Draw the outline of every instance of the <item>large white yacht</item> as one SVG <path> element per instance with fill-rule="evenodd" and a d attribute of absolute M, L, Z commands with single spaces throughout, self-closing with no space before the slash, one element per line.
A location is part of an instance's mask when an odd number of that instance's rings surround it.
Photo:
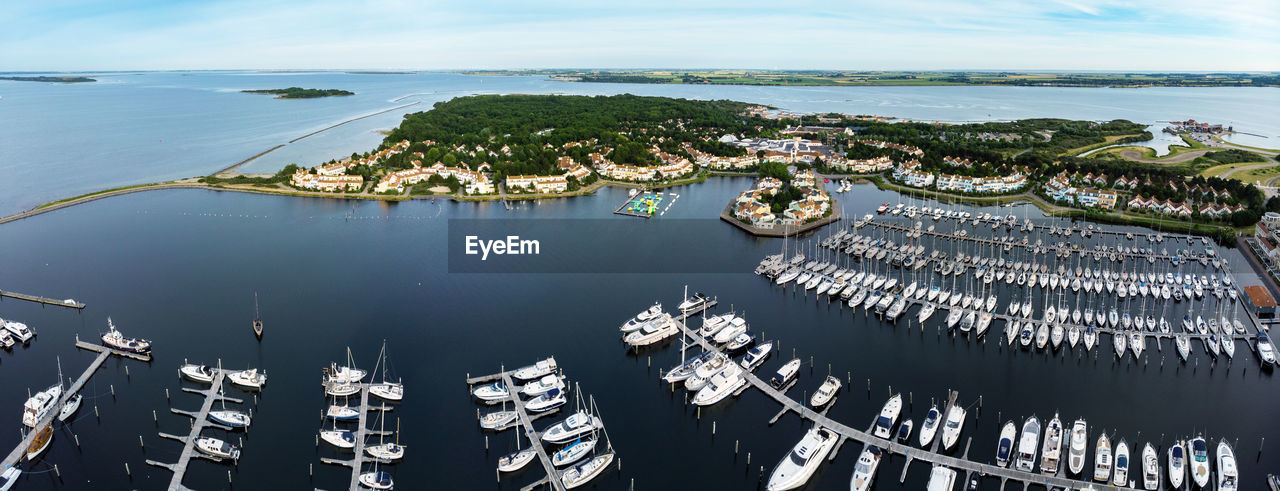
<path fill-rule="evenodd" d="M 793 448 L 775 467 L 769 479 L 766 489 L 770 491 L 778 491 L 794 489 L 804 485 L 825 459 L 839 437 L 833 432 L 825 428 L 817 427 L 806 432 L 802 438 Z"/>
<path fill-rule="evenodd" d="M 902 405 L 902 400 L 900 394 L 894 394 L 885 404 L 876 420 L 874 432 L 875 436 L 886 439 L 890 438 L 892 429 L 899 415 Z"/>

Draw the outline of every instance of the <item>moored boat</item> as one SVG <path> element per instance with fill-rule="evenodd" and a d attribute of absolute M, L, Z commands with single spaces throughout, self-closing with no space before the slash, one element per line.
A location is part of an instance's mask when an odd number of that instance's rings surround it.
<path fill-rule="evenodd" d="M 1008 467 L 1012 457 L 1013 448 L 1017 434 L 1017 429 L 1013 421 L 1010 421 L 1005 423 L 1001 431 L 996 456 L 996 463 L 1001 467 Z"/>
<path fill-rule="evenodd" d="M 802 438 L 780 462 L 774 468 L 765 489 L 771 491 L 780 491 L 794 489 L 804 485 L 822 463 L 838 439 L 838 435 L 826 428 L 816 427 L 806 432 Z"/>
<path fill-rule="evenodd" d="M 900 394 L 894 394 L 886 402 L 876 420 L 874 426 L 874 433 L 876 437 L 887 439 L 891 436 L 891 431 L 899 415 L 902 405 L 902 399 Z"/>
<path fill-rule="evenodd" d="M 560 478 L 562 483 L 566 489 L 573 489 L 586 484 L 609 468 L 609 465 L 614 461 L 615 454 L 612 452 L 596 455 L 590 459 L 575 465 L 561 474 Z"/>

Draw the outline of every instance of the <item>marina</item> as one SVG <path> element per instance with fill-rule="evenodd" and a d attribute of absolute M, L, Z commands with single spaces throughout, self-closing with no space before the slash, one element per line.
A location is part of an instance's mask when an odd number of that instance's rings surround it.
<path fill-rule="evenodd" d="M 1253 301 L 1254 293 L 1243 291 L 1217 250 L 1202 238 L 1161 233 L 1142 236 L 1067 225 L 1057 220 L 1037 225 L 1014 217 L 963 212 L 925 207 L 919 217 L 948 218 L 957 222 L 954 230 L 924 229 L 922 220 L 909 227 L 884 222 L 869 214 L 854 223 L 850 230 L 840 228 L 811 238 L 795 250 L 765 257 L 755 272 L 798 293 L 863 308 L 888 322 L 898 323 L 901 317 L 916 317 L 922 330 L 934 312 L 946 311 L 945 331 L 980 338 L 994 327 L 1011 346 L 1019 339 L 1025 350 L 1034 339 L 1036 351 L 1044 351 L 1052 338 L 1052 351 L 1076 347 L 1083 334 L 1085 351 L 1090 351 L 1103 334 L 1111 340 L 1118 360 L 1131 350 L 1134 359 L 1140 359 L 1150 339 L 1155 341 L 1156 352 L 1163 352 L 1167 340 L 1186 363 L 1194 342 L 1215 361 L 1222 355 L 1233 360 L 1237 340 L 1255 352 L 1270 343 L 1262 323 L 1250 307 L 1237 305 Z M 877 211 L 894 221 L 899 213 L 908 220 L 916 218 L 915 206 L 889 208 L 886 202 Z M 1078 241 L 1047 244 L 1038 235 L 1044 231 L 1051 237 L 1081 235 Z M 1140 238 L 1160 248 L 1123 245 Z M 1266 368 L 1273 363 L 1261 353 L 1257 361 Z M 978 235 L 985 224 L 993 231 L 990 237 Z M 1174 244 L 1182 244 L 1174 255 L 1167 252 Z M 1091 249 L 1086 240 L 1098 234 Z M 859 235 L 850 231 L 870 231 L 871 235 Z M 1127 256 L 1147 259 L 1126 261 Z"/>
<path fill-rule="evenodd" d="M 781 406 L 782 410 L 769 422 L 771 426 L 782 416 L 789 412 L 797 415 L 808 424 L 834 432 L 839 435 L 836 449 L 847 440 L 857 441 L 867 448 L 877 448 L 884 452 L 905 457 L 899 483 L 904 483 L 911 465 L 915 460 L 965 473 L 962 482 L 970 482 L 970 478 L 999 480 L 999 489 L 1003 491 L 1011 481 L 1025 489 L 1033 485 L 1064 489 L 1089 489 L 1092 485 L 1087 479 L 1073 479 L 1065 470 L 1066 465 L 1047 468 L 1042 472 L 1031 472 L 1035 465 L 1021 470 L 979 462 L 968 457 L 973 436 L 968 436 L 958 456 L 943 453 L 943 438 L 934 438 L 929 448 L 917 448 L 906 442 L 901 442 L 894 438 L 872 434 L 871 430 L 880 423 L 874 423 L 867 430 L 861 430 L 830 418 L 826 414 L 830 406 L 817 410 L 786 395 L 786 390 L 778 390 L 749 371 L 740 374 L 748 389 L 756 389 Z M 723 350 L 689 327 L 681 319 L 678 325 L 684 342 L 698 345 L 707 353 L 722 354 Z M 958 406 L 959 392 L 949 390 L 943 414 L 950 414 Z M 1128 486 L 1116 486 L 1155 490 L 1154 484 L 1143 485 L 1141 480 L 1132 483 Z M 834 450 L 825 460 L 835 461 Z M 890 398 L 890 403 L 902 396 L 898 394 Z M 777 473 L 769 481 L 771 489 Z M 791 487 L 803 485 L 805 481 L 801 481 Z M 976 409 L 981 412 L 981 400 Z M 882 412 L 881 423 L 885 419 Z"/>

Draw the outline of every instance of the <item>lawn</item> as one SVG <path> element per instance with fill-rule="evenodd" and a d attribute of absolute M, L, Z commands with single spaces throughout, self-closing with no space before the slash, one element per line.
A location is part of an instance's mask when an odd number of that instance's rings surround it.
<path fill-rule="evenodd" d="M 1248 162 L 1217 165 L 1203 170 L 1199 174 L 1207 178 L 1210 177 L 1220 177 L 1224 174 L 1233 169 L 1261 164 L 1265 164 L 1266 162 L 1260 161 L 1258 162 Z M 1254 171 L 1270 171 L 1272 168 L 1263 168 L 1261 169 L 1257 169 Z M 1238 174 L 1232 177 L 1240 177 Z"/>

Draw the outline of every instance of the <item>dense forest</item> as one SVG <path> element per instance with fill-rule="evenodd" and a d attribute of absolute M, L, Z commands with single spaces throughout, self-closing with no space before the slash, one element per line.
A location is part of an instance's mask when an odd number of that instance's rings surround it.
<path fill-rule="evenodd" d="M 412 142 L 409 152 L 424 152 L 426 162 L 460 163 L 473 167 L 487 162 L 499 178 L 506 175 L 556 173 L 556 158 L 566 155 L 581 163 L 587 163 L 589 153 L 610 149 L 607 156 L 614 162 L 635 165 L 653 165 L 658 159 L 648 150 L 653 146 L 672 154 L 688 155 L 681 147 L 682 142 L 700 142 L 699 147 L 731 155 L 734 150 L 703 140 L 727 133 L 756 132 L 755 127 L 781 128 L 784 122 L 740 115 L 748 104 L 732 101 L 700 101 L 659 97 L 634 96 L 483 95 L 457 98 L 436 104 L 430 111 L 409 114 L 386 138 L 384 146 L 404 140 Z M 407 166 L 406 157 L 398 156 L 389 165 Z M 510 154 L 500 152 L 504 145 Z"/>
<path fill-rule="evenodd" d="M 247 93 L 276 95 L 280 99 L 299 99 L 354 95 L 354 92 L 338 89 L 306 89 L 299 87 L 289 87 L 282 89 L 271 89 L 247 90 L 241 91 Z"/>

